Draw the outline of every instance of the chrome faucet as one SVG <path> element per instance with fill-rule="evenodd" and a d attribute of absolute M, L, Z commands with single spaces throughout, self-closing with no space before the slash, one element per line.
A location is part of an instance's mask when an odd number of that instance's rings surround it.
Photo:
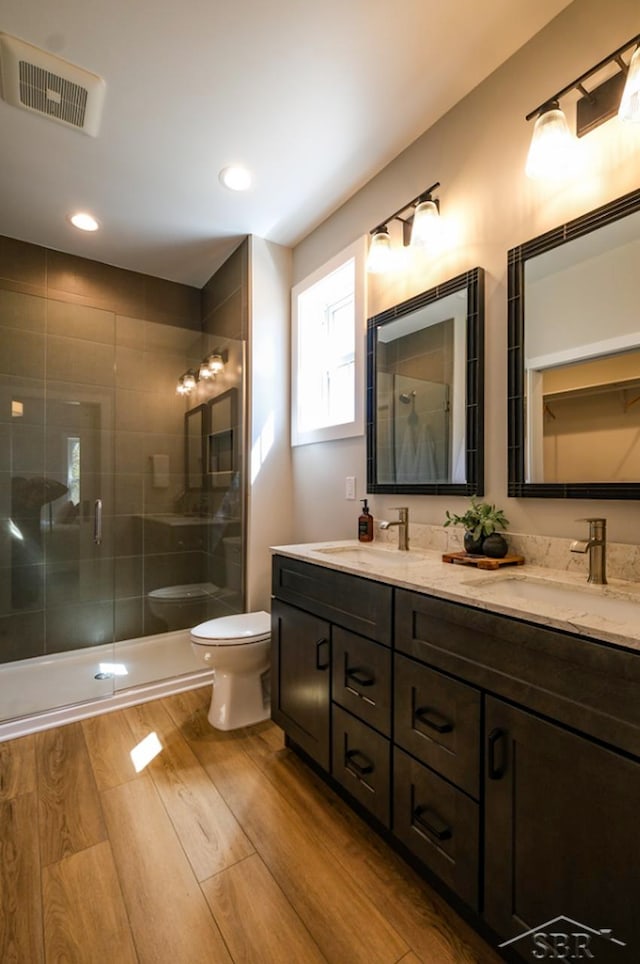
<path fill-rule="evenodd" d="M 590 527 L 588 541 L 573 541 L 570 546 L 570 551 L 578 553 L 589 553 L 589 569 L 588 582 L 601 585 L 607 584 L 606 571 L 606 518 L 588 518 L 577 520 L 588 522 Z"/>
<path fill-rule="evenodd" d="M 398 526 L 398 549 L 402 551 L 408 551 L 409 547 L 409 536 L 408 532 L 409 526 L 409 511 L 408 507 L 392 507 L 399 513 L 399 517 L 397 521 L 381 521 L 379 524 L 381 529 L 385 530 L 391 527 Z"/>

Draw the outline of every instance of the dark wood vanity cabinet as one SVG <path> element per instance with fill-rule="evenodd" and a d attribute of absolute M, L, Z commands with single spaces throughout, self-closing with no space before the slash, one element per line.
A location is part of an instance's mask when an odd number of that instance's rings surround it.
<path fill-rule="evenodd" d="M 591 935 L 591 950 L 597 962 L 637 962 L 640 958 L 640 920 L 637 908 L 640 891 L 640 848 L 638 832 L 638 809 L 640 805 L 640 764 L 496 698 L 486 697 L 486 736 L 484 918 L 506 941 L 561 915 L 588 928 L 610 930 L 612 937 L 624 943 L 625 947 Z M 531 939 L 523 941 L 519 953 L 531 961 Z M 562 930 L 562 923 L 551 929 Z"/>
<path fill-rule="evenodd" d="M 326 621 L 274 599 L 272 605 L 272 674 L 271 691 L 272 717 L 304 751 L 325 769 L 330 768 L 330 694 L 331 628 Z"/>
<path fill-rule="evenodd" d="M 390 810 L 389 795 L 391 696 L 391 664 L 392 590 L 389 586 L 285 557 L 274 556 L 273 569 L 272 634 L 272 717 L 285 731 L 288 737 L 311 757 L 382 823 L 388 826 Z"/>
<path fill-rule="evenodd" d="M 640 916 L 636 908 L 640 892 L 640 657 L 636 652 L 405 589 L 390 586 L 294 560 L 274 559 L 273 717 L 289 736 L 390 832 L 394 838 L 496 932 L 496 943 L 511 941 L 509 952 L 525 961 L 552 955 L 553 945 L 534 944 L 524 933 L 561 917 L 554 930 L 583 934 L 568 941 L 588 941 L 595 960 L 623 964 L 640 961 Z"/>

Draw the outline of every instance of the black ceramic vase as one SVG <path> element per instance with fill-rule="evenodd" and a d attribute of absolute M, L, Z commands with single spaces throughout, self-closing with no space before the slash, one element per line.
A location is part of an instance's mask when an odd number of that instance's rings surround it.
<path fill-rule="evenodd" d="M 473 532 L 465 530 L 463 543 L 465 551 L 470 554 L 478 555 L 483 553 L 483 542 L 481 537 L 479 540 L 474 539 Z"/>
<path fill-rule="evenodd" d="M 497 531 L 484 538 L 482 542 L 482 553 L 487 556 L 494 558 L 502 558 L 507 555 L 508 547 L 507 540 Z"/>

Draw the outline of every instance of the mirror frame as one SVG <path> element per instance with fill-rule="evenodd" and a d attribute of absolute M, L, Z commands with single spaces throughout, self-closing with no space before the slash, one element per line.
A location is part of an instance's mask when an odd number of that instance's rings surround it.
<path fill-rule="evenodd" d="M 206 453 L 207 421 L 207 406 L 203 403 L 187 411 L 184 416 L 184 457 L 185 491 L 201 491 L 205 489 L 206 485 L 206 465 L 205 461 Z M 200 414 L 200 456 L 202 469 L 200 485 L 190 485 L 190 447 L 189 420 L 195 417 Z"/>
<path fill-rule="evenodd" d="M 205 471 L 211 489 L 226 488 L 228 484 L 227 477 L 239 471 L 240 454 L 239 439 L 240 427 L 238 417 L 238 390 L 235 386 L 212 397 L 207 403 L 208 410 L 205 449 Z M 211 461 L 213 441 L 215 436 L 226 432 L 231 433 L 231 454 L 232 464 L 231 469 L 218 472 L 211 471 Z M 230 426 L 221 433 L 213 433 L 214 417 L 213 410 L 217 405 L 227 401 L 230 405 Z"/>
<path fill-rule="evenodd" d="M 624 500 L 640 498 L 640 482 L 560 482 L 546 483 L 526 481 L 526 411 L 524 355 L 525 321 L 524 286 L 525 263 L 529 259 L 553 249 L 640 210 L 640 188 L 579 217 L 509 250 L 508 257 L 508 497 L 550 498 L 613 499 Z"/>
<path fill-rule="evenodd" d="M 440 495 L 484 495 L 484 269 L 474 268 L 446 282 L 410 298 L 368 319 L 367 330 L 367 493 Z M 467 291 L 466 342 L 465 426 L 465 483 L 380 483 L 376 481 L 376 401 L 377 385 L 376 358 L 376 332 L 378 327 L 461 290 Z"/>

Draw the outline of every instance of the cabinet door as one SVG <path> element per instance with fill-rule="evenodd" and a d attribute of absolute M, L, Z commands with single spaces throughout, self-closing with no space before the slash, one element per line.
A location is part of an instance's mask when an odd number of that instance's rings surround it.
<path fill-rule="evenodd" d="M 272 606 L 272 671 L 271 676 L 272 698 L 272 719 L 281 726 L 296 744 L 328 771 L 330 767 L 330 678 L 331 653 L 330 627 L 327 622 L 274 599 Z"/>
<path fill-rule="evenodd" d="M 506 941 L 558 918 L 563 918 L 542 931 L 568 932 L 568 947 L 576 942 L 571 933 L 585 932 L 591 954 L 599 963 L 621 964 L 640 961 L 640 916 L 637 909 L 640 892 L 640 839 L 637 828 L 640 799 L 640 764 L 601 747 L 587 740 L 493 698 L 487 698 L 486 715 L 487 725 L 485 835 L 485 917 L 494 930 Z M 526 960 L 543 956 L 541 945 L 533 945 L 534 934 L 510 944 Z M 609 941 L 598 934 L 603 928 L 611 932 Z"/>

